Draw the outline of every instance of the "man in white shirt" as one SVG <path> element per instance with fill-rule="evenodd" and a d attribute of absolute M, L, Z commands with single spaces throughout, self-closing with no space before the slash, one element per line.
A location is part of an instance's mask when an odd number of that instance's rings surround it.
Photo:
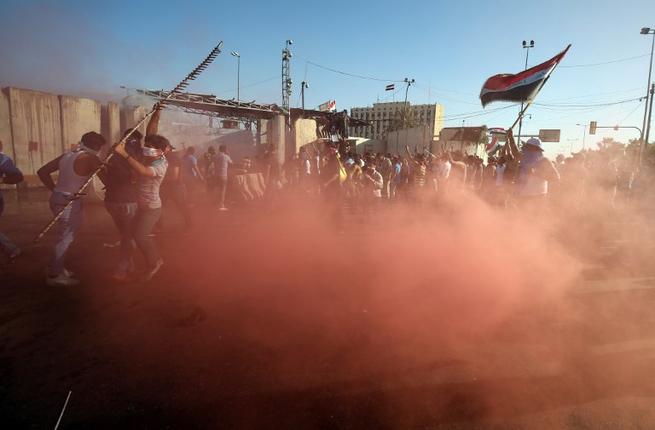
<path fill-rule="evenodd" d="M 217 182 L 219 195 L 219 211 L 226 211 L 225 201 L 228 178 L 228 171 L 229 165 L 234 164 L 231 158 L 227 153 L 227 148 L 224 144 L 219 146 L 219 152 L 214 157 L 215 173 L 217 178 Z"/>

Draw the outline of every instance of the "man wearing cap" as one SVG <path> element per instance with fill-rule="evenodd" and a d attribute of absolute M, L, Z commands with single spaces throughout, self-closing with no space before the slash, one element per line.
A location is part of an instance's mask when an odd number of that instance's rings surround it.
<path fill-rule="evenodd" d="M 516 187 L 516 195 L 518 198 L 518 203 L 523 206 L 531 207 L 535 209 L 541 209 L 548 196 L 548 186 L 549 182 L 556 182 L 560 180 L 559 173 L 551 161 L 546 158 L 543 154 L 543 146 L 539 139 L 535 138 L 530 138 L 524 145 L 520 154 L 518 154 L 519 162 L 519 169 Z M 508 142 L 512 148 L 516 148 L 511 130 L 507 134 Z"/>

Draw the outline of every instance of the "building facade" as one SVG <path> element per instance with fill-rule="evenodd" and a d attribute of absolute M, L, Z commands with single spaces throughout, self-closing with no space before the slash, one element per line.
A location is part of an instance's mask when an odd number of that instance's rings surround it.
<path fill-rule="evenodd" d="M 388 131 L 394 120 L 400 117 L 405 107 L 405 102 L 389 102 L 387 103 L 374 103 L 372 107 L 357 107 L 351 108 L 351 117 L 370 123 L 370 126 L 350 127 L 349 134 L 353 136 L 384 140 Z M 416 126 L 427 125 L 429 129 L 433 131 L 433 136 L 438 136 L 443 126 L 443 106 L 439 104 L 425 104 L 412 106 L 408 101 L 409 115 L 413 116 Z"/>

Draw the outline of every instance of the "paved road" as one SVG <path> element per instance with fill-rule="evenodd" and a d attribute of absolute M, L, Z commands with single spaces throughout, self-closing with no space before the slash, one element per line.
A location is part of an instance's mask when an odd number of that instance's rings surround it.
<path fill-rule="evenodd" d="M 305 235 L 287 235 L 272 244 L 263 229 L 249 236 L 250 222 L 262 221 L 249 210 L 236 210 L 227 215 L 211 214 L 194 233 L 181 233 L 177 216 L 171 213 L 171 231 L 158 239 L 168 263 L 157 282 L 116 285 L 107 279 L 117 250 L 101 245 L 116 240 L 101 207 L 92 207 L 84 235 L 71 252 L 72 267 L 85 282 L 77 288 L 46 288 L 42 282 L 42 268 L 48 252 L 47 243 L 26 250 L 24 258 L 2 269 L 0 294 L 0 413 L 4 428 L 46 428 L 53 426 L 69 389 L 74 391 L 61 428 L 285 428 L 578 429 L 655 428 L 655 279 L 650 269 L 621 270 L 591 261 L 559 296 L 547 299 L 519 298 L 506 312 L 494 313 L 494 306 L 465 298 L 461 310 L 438 305 L 448 302 L 453 285 L 430 285 L 401 293 L 355 262 L 329 261 L 350 273 L 289 252 Z M 48 217 L 43 205 L 31 200 L 9 208 L 1 224 L 18 241 L 26 244 Z M 304 251 L 327 246 L 324 240 L 310 243 Z M 603 252 L 615 254 L 618 242 L 611 242 Z M 375 233 L 357 229 L 356 238 Z M 438 290 L 438 301 L 425 294 Z"/>

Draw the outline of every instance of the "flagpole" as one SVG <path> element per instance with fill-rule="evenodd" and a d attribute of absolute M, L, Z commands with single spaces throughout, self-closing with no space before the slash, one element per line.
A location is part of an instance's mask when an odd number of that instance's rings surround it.
<path fill-rule="evenodd" d="M 560 59 L 554 66 L 546 78 L 539 87 L 532 100 L 528 101 L 524 108 L 520 112 L 517 118 L 512 125 L 507 131 L 511 130 L 517 125 L 524 115 L 527 110 L 531 105 L 534 101 L 541 90 L 545 85 L 547 81 L 553 73 L 561 61 Z M 567 52 L 571 45 L 570 43 L 564 51 Z M 520 140 L 518 143 L 520 144 Z"/>

